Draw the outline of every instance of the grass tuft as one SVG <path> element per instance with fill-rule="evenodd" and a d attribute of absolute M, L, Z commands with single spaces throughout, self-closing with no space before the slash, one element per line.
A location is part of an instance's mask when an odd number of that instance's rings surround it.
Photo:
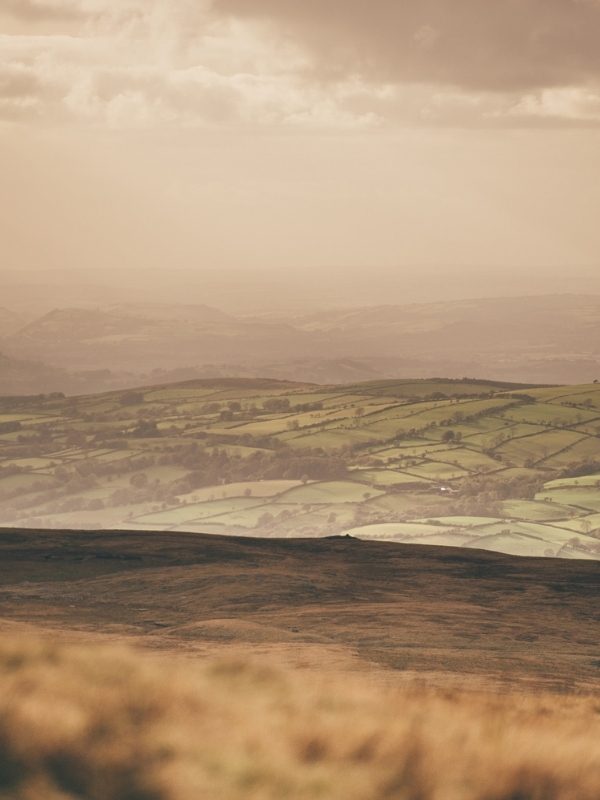
<path fill-rule="evenodd" d="M 120 649 L 62 646 L 44 641 L 0 638 L 0 800 L 281 800 L 597 800 L 600 796 L 600 717 L 597 700 L 584 696 L 485 695 L 458 691 L 432 691 L 415 686 L 393 689 L 374 686 L 360 678 L 297 673 L 233 660 L 202 665 L 161 661 Z"/>

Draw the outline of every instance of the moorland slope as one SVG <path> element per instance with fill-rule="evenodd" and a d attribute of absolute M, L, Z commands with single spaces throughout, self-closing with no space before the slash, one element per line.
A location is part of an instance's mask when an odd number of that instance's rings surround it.
<path fill-rule="evenodd" d="M 77 640 L 127 642 L 190 656 L 251 655 L 321 670 L 368 671 L 371 675 L 417 677 L 433 685 L 516 686 L 560 691 L 600 689 L 600 656 L 598 649 L 600 566 L 592 561 L 517 558 L 479 551 L 368 542 L 346 537 L 300 540 L 272 540 L 189 534 L 8 531 L 0 532 L 0 601 L 2 630 L 22 633 L 30 631 Z"/>

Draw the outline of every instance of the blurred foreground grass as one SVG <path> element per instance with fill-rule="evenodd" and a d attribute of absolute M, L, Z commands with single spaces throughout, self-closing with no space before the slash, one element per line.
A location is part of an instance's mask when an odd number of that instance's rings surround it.
<path fill-rule="evenodd" d="M 230 661 L 205 664 L 160 661 L 126 650 L 63 646 L 44 641 L 0 638 L 0 799 L 5 800 L 295 800 L 596 800 L 600 797 L 600 698 L 550 695 L 485 695 L 455 691 L 430 691 L 419 687 L 392 689 L 373 686 L 362 677 L 300 674 L 261 665 Z"/>

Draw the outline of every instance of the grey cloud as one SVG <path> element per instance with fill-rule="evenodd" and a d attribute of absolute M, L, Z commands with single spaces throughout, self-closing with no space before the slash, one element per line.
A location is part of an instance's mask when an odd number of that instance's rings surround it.
<path fill-rule="evenodd" d="M 48 118 L 57 118 L 61 113 L 60 107 L 64 93 L 64 88 L 58 83 L 46 77 L 33 66 L 22 64 L 8 64 L 0 65 L 0 119 L 7 120 L 22 120 Z"/>
<path fill-rule="evenodd" d="M 285 126 L 356 129 L 386 126 L 467 127 L 600 126 L 600 79 L 596 79 L 596 50 L 575 46 L 597 29 L 592 26 L 600 13 L 600 0 L 545 0 L 543 15 L 539 0 L 370 0 L 215 0 L 212 14 L 207 15 L 207 0 L 36 0 L 17 0 L 23 13 L 54 12 L 79 14 L 88 21 L 67 35 L 58 24 L 60 34 L 0 36 L 0 118 L 33 118 L 44 123 L 110 125 L 114 127 L 169 125 L 200 126 Z M 15 1 L 0 0 L 0 11 Z M 562 37 L 550 57 L 550 42 L 556 42 Z M 271 23 L 265 27 L 254 23 L 258 19 Z"/>
<path fill-rule="evenodd" d="M 50 2 L 42 0 L 0 0 L 0 13 L 4 13 L 26 22 L 65 21 L 77 19 L 83 16 L 83 10 L 71 2 Z"/>
<path fill-rule="evenodd" d="M 22 67 L 12 67 L 9 65 L 5 68 L 0 70 L 0 97 L 5 99 L 34 97 L 38 95 L 41 89 L 41 83 L 37 76 L 30 70 Z"/>
<path fill-rule="evenodd" d="M 600 77 L 600 0 L 251 0 L 215 0 L 214 9 L 218 13 L 269 21 L 303 43 L 316 55 L 320 78 L 334 77 L 350 72 L 378 81 L 427 83 L 487 91 L 524 91 L 538 88 L 586 84 Z"/>

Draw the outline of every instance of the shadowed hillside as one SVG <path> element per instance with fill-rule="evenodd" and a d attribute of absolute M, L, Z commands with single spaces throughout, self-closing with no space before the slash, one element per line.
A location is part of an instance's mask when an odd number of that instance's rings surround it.
<path fill-rule="evenodd" d="M 382 674 L 420 675 L 442 685 L 469 677 L 488 683 L 533 685 L 557 690 L 600 687 L 600 658 L 597 641 L 600 588 L 600 566 L 595 562 L 513 558 L 479 551 L 399 545 L 342 538 L 314 540 L 259 540 L 185 534 L 134 533 L 84 533 L 5 531 L 0 534 L 0 605 L 4 629 L 37 629 L 74 637 L 129 641 L 171 652 L 207 655 L 235 652 L 250 653 L 318 669 L 374 670 Z"/>

